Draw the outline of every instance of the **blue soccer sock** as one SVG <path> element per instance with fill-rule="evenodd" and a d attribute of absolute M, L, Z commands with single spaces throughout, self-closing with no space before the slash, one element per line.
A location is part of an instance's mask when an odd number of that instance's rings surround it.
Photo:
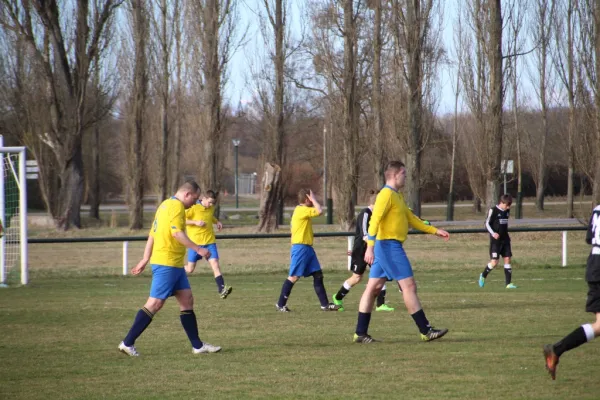
<path fill-rule="evenodd" d="M 197 321 L 195 314 L 193 310 L 185 310 L 180 312 L 180 319 L 183 327 L 194 349 L 199 349 L 203 346 L 203 342 L 199 338 Z"/>
<path fill-rule="evenodd" d="M 282 307 L 286 305 L 289 297 L 291 293 L 294 283 L 287 279 L 283 283 L 280 296 L 278 303 L 277 303 L 279 307 Z"/>
<path fill-rule="evenodd" d="M 323 280 L 323 276 L 321 272 L 319 272 L 313 275 L 313 284 L 315 292 L 320 302 L 322 307 L 328 307 L 329 302 Z"/>
<path fill-rule="evenodd" d="M 134 322 L 127 335 L 123 341 L 124 344 L 129 347 L 134 345 L 135 341 L 143 332 L 149 325 L 152 321 L 154 315 L 144 307 L 139 310 L 135 317 Z"/>
<path fill-rule="evenodd" d="M 358 315 L 358 319 L 357 323 L 356 332 L 354 332 L 358 335 L 365 335 L 367 334 L 370 321 L 371 317 L 371 313 L 365 313 L 359 312 Z"/>
<path fill-rule="evenodd" d="M 429 330 L 431 327 L 428 320 L 427 319 L 423 310 L 422 309 L 418 311 L 411 315 L 419 329 L 420 333 L 425 334 L 427 334 Z"/>
<path fill-rule="evenodd" d="M 217 286 L 218 291 L 220 294 L 223 290 L 225 285 L 223 276 L 222 275 L 218 275 L 220 276 L 215 277 L 215 281 Z"/>

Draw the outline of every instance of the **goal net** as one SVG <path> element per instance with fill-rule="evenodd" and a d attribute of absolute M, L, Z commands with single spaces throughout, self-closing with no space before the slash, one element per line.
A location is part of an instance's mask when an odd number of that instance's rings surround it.
<path fill-rule="evenodd" d="M 0 241 L 0 285 L 5 286 L 10 283 L 15 283 L 19 281 L 24 285 L 28 283 L 27 250 L 27 219 L 26 174 L 26 153 L 24 147 L 0 147 L 0 165 L 2 169 L 0 173 L 0 219 L 2 234 Z"/>

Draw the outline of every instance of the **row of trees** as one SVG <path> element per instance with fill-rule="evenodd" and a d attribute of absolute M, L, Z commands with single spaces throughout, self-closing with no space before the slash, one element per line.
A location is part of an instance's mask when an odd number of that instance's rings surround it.
<path fill-rule="evenodd" d="M 298 172 L 307 166 L 328 178 L 328 192 L 335 196 L 339 221 L 344 230 L 351 226 L 361 190 L 382 185 L 385 160 L 403 158 L 408 171 L 405 199 L 419 214 L 423 187 L 444 175 L 450 207 L 461 183 L 467 183 L 476 207 L 494 204 L 500 192 L 502 159 L 516 159 L 519 198 L 525 174 L 534 177 L 538 209 L 542 209 L 549 173 L 567 170 L 568 216 L 573 216 L 574 176 L 590 181 L 595 202 L 600 201 L 600 13 L 600 0 L 457 0 L 457 9 L 445 10 L 441 0 L 307 0 L 297 13 L 288 0 L 260 0 L 243 4 L 236 0 L 201 0 L 193 2 L 158 0 L 0 0 L 0 110 L 0 128 L 16 141 L 26 144 L 40 165 L 40 183 L 46 207 L 61 230 L 80 225 L 80 205 L 87 199 L 96 218 L 104 187 L 122 187 L 130 207 L 130 228 L 142 228 L 142 196 L 152 191 L 162 201 L 186 175 L 195 175 L 203 187 L 220 189 L 224 183 L 231 138 L 244 135 L 260 161 L 278 165 L 280 179 L 262 215 L 261 229 L 274 230 L 287 192 L 298 182 Z M 251 48 L 244 77 L 255 98 L 249 105 L 233 105 L 223 98 L 234 53 Z M 455 97 L 454 116 L 437 115 L 443 69 L 451 72 Z M 242 22 L 241 13 L 253 13 L 259 23 L 256 33 Z M 454 39 L 444 38 L 445 25 L 452 25 Z M 324 147 L 330 156 L 326 165 L 321 161 Z"/>

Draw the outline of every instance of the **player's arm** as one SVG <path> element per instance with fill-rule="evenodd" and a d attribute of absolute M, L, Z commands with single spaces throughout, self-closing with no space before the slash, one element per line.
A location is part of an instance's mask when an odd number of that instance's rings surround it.
<path fill-rule="evenodd" d="M 195 244 L 187 235 L 184 230 L 184 227 L 187 221 L 184 212 L 175 212 L 171 217 L 169 222 L 170 226 L 171 234 L 177 241 L 186 247 L 195 251 L 200 255 L 208 259 L 210 255 L 209 251 Z"/>
<path fill-rule="evenodd" d="M 494 208 L 490 208 L 487 215 L 485 222 L 485 226 L 490 235 L 495 239 L 498 239 L 499 235 L 498 233 L 494 231 L 491 225 L 492 225 L 494 218 L 495 220 L 494 212 Z"/>
<path fill-rule="evenodd" d="M 407 220 L 410 226 L 422 232 L 432 234 L 436 234 L 438 229 L 431 225 L 425 224 L 423 220 L 418 217 L 407 207 L 406 210 L 406 214 Z"/>
<path fill-rule="evenodd" d="M 364 259 L 367 264 L 372 265 L 374 260 L 374 246 L 376 237 L 380 223 L 389 210 L 391 205 L 391 192 L 386 190 L 381 192 L 378 194 L 372 211 L 372 215 L 369 221 L 368 227 L 367 244 L 367 250 L 366 248 Z"/>
<path fill-rule="evenodd" d="M 154 242 L 154 237 L 150 234 L 147 241 L 144 252 L 143 257 L 138 263 L 131 271 L 133 275 L 138 275 L 143 271 L 150 260 L 152 254 Z"/>
<path fill-rule="evenodd" d="M 217 228 L 219 231 L 222 230 L 223 226 L 221 222 L 213 215 L 212 219 L 212 223 L 217 225 Z"/>
<path fill-rule="evenodd" d="M 186 225 L 200 226 L 200 227 L 205 225 L 205 222 L 201 220 L 192 220 L 186 219 Z"/>
<path fill-rule="evenodd" d="M 317 214 L 313 216 L 320 216 L 322 213 L 322 208 L 320 204 L 317 200 L 312 190 L 310 190 L 308 195 L 307 196 L 308 198 L 313 204 L 314 209 L 317 211 Z"/>

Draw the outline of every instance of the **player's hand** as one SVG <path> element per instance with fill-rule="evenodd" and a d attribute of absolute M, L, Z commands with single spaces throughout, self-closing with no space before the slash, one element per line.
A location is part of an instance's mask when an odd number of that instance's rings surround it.
<path fill-rule="evenodd" d="M 223 226 L 221 222 L 219 220 L 216 225 L 219 232 L 220 231 L 223 229 Z"/>
<path fill-rule="evenodd" d="M 436 233 L 436 236 L 438 236 L 442 238 L 444 238 L 445 241 L 448 241 L 449 239 L 449 233 L 447 231 L 440 229 L 438 229 Z"/>
<path fill-rule="evenodd" d="M 198 221 L 197 221 L 196 225 L 200 227 L 204 226 L 207 224 L 204 221 L 200 220 Z"/>
<path fill-rule="evenodd" d="M 134 275 L 138 275 L 143 272 L 146 266 L 148 261 L 146 260 L 141 260 L 131 271 L 132 274 Z"/>
<path fill-rule="evenodd" d="M 492 236 L 494 239 L 499 239 L 499 234 L 497 233 L 493 233 Z"/>
<path fill-rule="evenodd" d="M 207 260 L 208 260 L 211 254 L 209 250 L 204 248 L 199 247 L 196 251 L 197 253 L 198 254 L 203 257 Z"/>
<path fill-rule="evenodd" d="M 307 194 L 307 198 L 313 202 L 314 202 L 314 194 L 312 190 L 309 190 L 309 194 Z"/>
<path fill-rule="evenodd" d="M 352 251 L 350 250 L 348 250 L 347 253 L 348 256 L 351 256 L 352 255 Z"/>
<path fill-rule="evenodd" d="M 368 246 L 366 251 L 365 254 L 364 260 L 367 264 L 372 265 L 374 261 L 374 247 L 372 246 Z"/>

